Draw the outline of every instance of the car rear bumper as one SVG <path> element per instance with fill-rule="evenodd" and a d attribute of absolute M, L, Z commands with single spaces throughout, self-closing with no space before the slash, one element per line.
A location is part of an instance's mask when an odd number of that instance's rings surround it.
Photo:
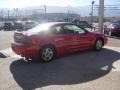
<path fill-rule="evenodd" d="M 20 57 L 26 57 L 27 58 L 34 59 L 38 58 L 39 54 L 37 49 L 32 45 L 26 45 L 13 42 L 11 44 L 12 50 L 17 54 L 22 56 Z"/>

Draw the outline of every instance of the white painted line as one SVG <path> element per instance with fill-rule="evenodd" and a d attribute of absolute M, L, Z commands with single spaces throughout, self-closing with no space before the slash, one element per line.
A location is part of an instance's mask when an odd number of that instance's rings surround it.
<path fill-rule="evenodd" d="M 120 71 L 120 59 L 118 60 L 115 62 L 114 62 L 112 66 L 116 67 L 115 68 L 114 70 L 112 67 L 112 71 Z"/>
<path fill-rule="evenodd" d="M 120 59 L 119 59 L 113 63 L 112 66 L 116 68 L 115 69 L 113 68 L 112 67 L 112 71 L 120 71 Z M 110 49 L 115 51 L 120 52 L 120 47 L 116 47 L 106 46 L 104 48 Z"/>
<path fill-rule="evenodd" d="M 104 46 L 104 48 L 110 49 L 115 51 L 120 52 L 120 47 L 116 47 L 108 46 Z"/>
<path fill-rule="evenodd" d="M 20 56 L 14 53 L 11 48 L 6 48 L 8 49 L 4 49 L 0 51 L 0 53 L 5 54 L 6 54 L 11 57 L 20 57 Z"/>

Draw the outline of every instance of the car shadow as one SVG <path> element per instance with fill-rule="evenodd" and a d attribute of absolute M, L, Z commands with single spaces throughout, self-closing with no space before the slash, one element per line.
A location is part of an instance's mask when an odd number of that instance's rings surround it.
<path fill-rule="evenodd" d="M 52 61 L 53 62 L 45 63 L 38 62 L 26 63 L 25 61 L 21 60 L 17 60 L 11 63 L 10 68 L 11 73 L 12 73 L 15 80 L 22 88 L 24 90 L 32 90 L 38 88 L 39 88 L 50 85 L 67 85 L 78 84 L 88 82 L 99 78 L 107 74 L 111 71 L 113 67 L 112 64 L 116 61 L 120 59 L 120 53 L 109 49 L 103 49 L 103 50 L 99 52 L 89 51 L 81 52 L 73 54 L 67 55 Z M 114 68 L 115 70 L 115 67 Z"/>

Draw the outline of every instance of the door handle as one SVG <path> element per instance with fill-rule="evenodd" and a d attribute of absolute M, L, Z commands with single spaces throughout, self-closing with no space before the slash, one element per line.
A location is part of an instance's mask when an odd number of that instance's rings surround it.
<path fill-rule="evenodd" d="M 78 39 L 80 38 L 77 37 L 73 37 L 73 40 Z"/>
<path fill-rule="evenodd" d="M 61 38 L 57 38 L 57 39 L 54 40 L 56 41 L 63 41 L 65 39 Z"/>

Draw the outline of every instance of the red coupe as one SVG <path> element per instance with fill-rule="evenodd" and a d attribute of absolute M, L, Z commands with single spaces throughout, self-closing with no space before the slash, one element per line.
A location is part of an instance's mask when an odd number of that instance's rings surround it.
<path fill-rule="evenodd" d="M 41 58 L 39 59 L 45 62 L 48 62 L 54 59 L 55 56 L 58 56 L 62 54 L 79 51 L 90 49 L 94 49 L 98 51 L 100 51 L 105 44 L 107 43 L 107 39 L 104 34 L 90 32 L 81 27 L 74 24 L 69 23 L 65 22 L 50 22 L 52 23 L 47 23 L 41 24 L 33 28 L 26 31 L 18 30 L 20 31 L 15 31 L 14 36 L 14 42 L 12 42 L 12 49 L 16 54 L 21 55 L 21 56 L 26 58 L 27 60 L 32 59 Z"/>

